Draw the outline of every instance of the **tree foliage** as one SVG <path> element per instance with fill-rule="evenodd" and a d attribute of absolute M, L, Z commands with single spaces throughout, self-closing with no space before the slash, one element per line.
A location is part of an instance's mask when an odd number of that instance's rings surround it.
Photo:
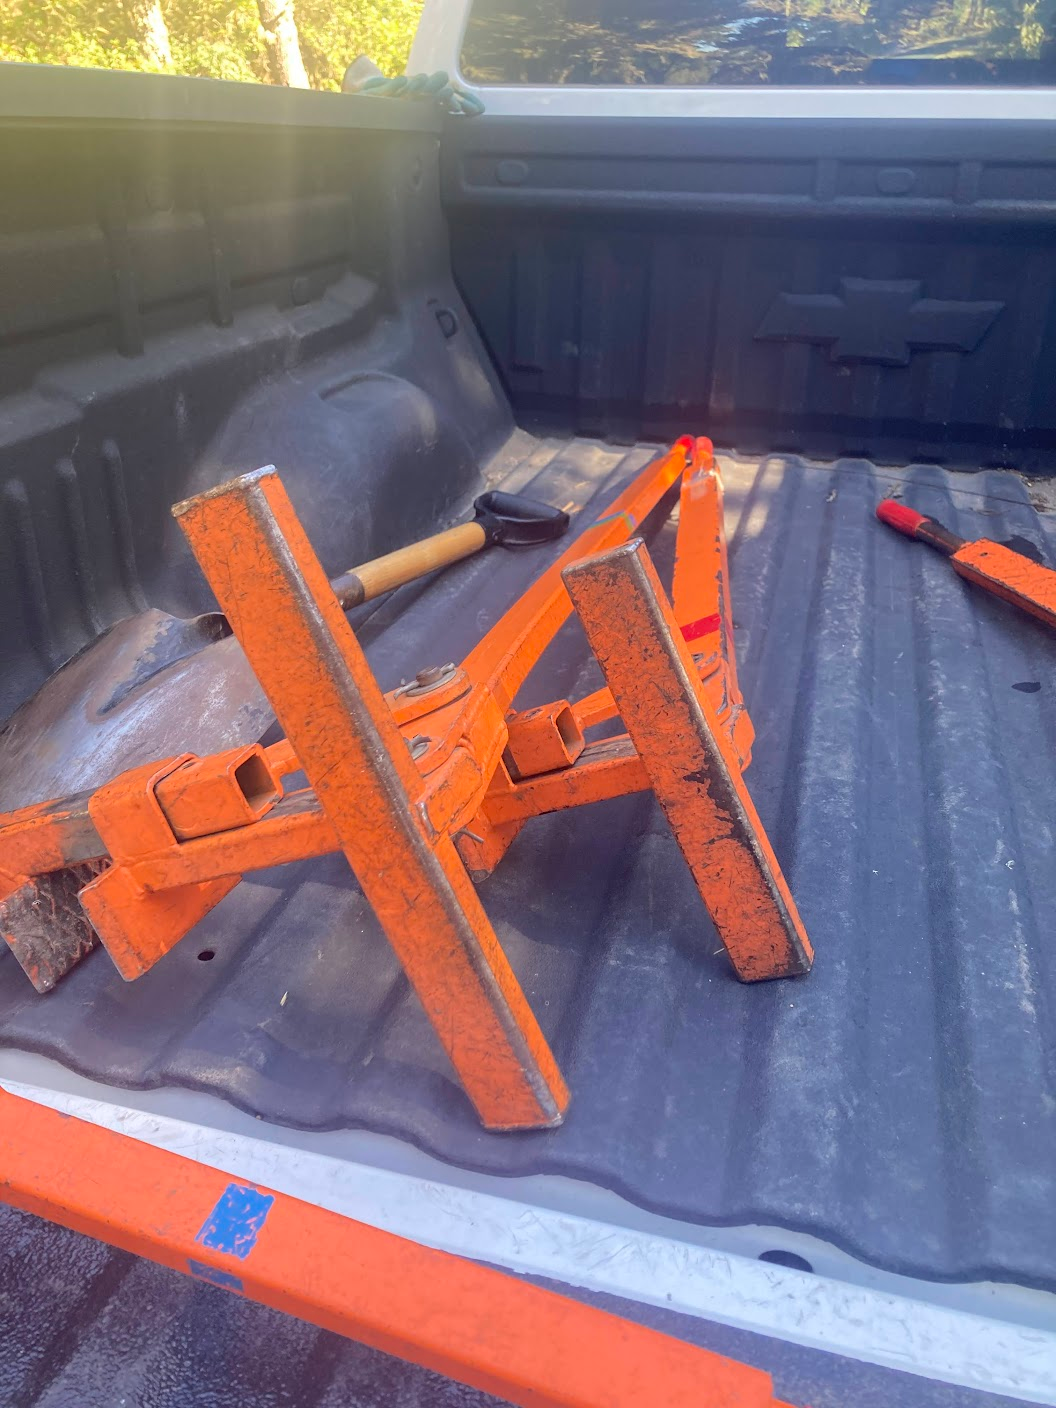
<path fill-rule="evenodd" d="M 0 60 L 155 71 L 161 66 L 146 59 L 123 0 L 0 0 Z M 423 0 L 296 0 L 295 14 L 304 62 L 313 88 L 338 89 L 346 65 L 363 52 L 389 76 L 403 71 Z M 169 34 L 173 73 L 245 81 L 269 81 L 268 56 L 255 0 L 162 0 L 162 10 Z"/>

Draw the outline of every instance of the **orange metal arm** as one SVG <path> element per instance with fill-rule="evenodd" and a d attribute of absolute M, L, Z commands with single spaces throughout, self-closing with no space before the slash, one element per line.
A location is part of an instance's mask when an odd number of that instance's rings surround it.
<path fill-rule="evenodd" d="M 773 1404 L 769 1375 L 503 1274 L 277 1193 L 242 1183 L 203 1165 L 0 1091 L 0 1200 L 434 1371 L 526 1408 L 758 1408 Z"/>
<path fill-rule="evenodd" d="M 471 678 L 486 682 L 503 708 L 508 708 L 535 664 L 573 608 L 561 580 L 562 569 L 583 555 L 619 545 L 631 536 L 700 452 L 699 443 L 687 436 L 680 439 L 658 465 L 651 466 L 648 475 L 639 476 L 613 503 L 605 515 L 584 531 L 529 589 L 467 656 L 463 666 Z"/>
<path fill-rule="evenodd" d="M 573 766 L 510 784 L 507 788 L 495 787 L 488 795 L 486 809 L 489 821 L 497 825 L 524 821 L 538 815 L 650 789 L 651 785 L 645 768 L 627 734 L 587 745 Z"/>

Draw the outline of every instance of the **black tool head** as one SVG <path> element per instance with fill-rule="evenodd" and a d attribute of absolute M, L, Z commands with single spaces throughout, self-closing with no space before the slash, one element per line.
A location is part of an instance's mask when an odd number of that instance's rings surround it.
<path fill-rule="evenodd" d="M 497 491 L 489 491 L 476 499 L 474 506 L 477 519 L 486 530 L 489 542 L 512 547 L 535 545 L 561 537 L 568 528 L 570 520 L 567 512 L 524 496 Z"/>

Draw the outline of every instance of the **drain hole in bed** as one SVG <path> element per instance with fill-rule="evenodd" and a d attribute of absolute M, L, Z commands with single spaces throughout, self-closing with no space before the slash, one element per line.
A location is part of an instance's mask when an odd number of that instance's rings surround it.
<path fill-rule="evenodd" d="M 202 962 L 210 962 L 215 956 L 215 951 L 211 949 L 204 949 L 197 954 L 198 960 Z"/>
<path fill-rule="evenodd" d="M 790 1269 L 808 1272 L 813 1272 L 813 1267 L 807 1259 L 795 1253 L 779 1249 L 765 1251 L 759 1254 L 758 1260 Z"/>

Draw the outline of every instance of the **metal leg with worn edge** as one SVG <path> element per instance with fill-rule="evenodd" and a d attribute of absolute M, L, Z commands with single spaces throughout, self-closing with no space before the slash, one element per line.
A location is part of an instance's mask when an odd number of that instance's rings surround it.
<path fill-rule="evenodd" d="M 449 837 L 431 835 L 419 802 L 423 782 L 391 712 L 273 467 L 240 478 L 173 510 L 260 682 L 364 892 L 396 952 L 483 1123 L 491 1128 L 531 1128 L 559 1124 L 568 1101 L 567 1087 Z"/>
<path fill-rule="evenodd" d="M 642 541 L 638 539 L 564 568 L 563 578 L 629 735 L 735 969 L 742 982 L 804 974 L 811 965 L 813 952 L 791 895 L 742 778 L 738 755 L 714 717 L 714 710 Z"/>

